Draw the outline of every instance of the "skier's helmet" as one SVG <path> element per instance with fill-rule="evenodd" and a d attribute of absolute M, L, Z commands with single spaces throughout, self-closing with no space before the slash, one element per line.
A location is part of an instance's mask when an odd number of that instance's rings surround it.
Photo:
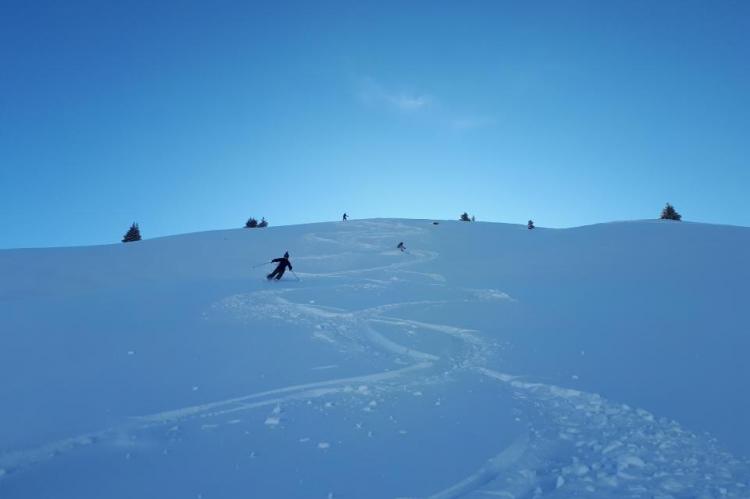
<path fill-rule="evenodd" d="M 289 254 L 287 250 L 284 255 L 284 258 L 289 258 Z"/>

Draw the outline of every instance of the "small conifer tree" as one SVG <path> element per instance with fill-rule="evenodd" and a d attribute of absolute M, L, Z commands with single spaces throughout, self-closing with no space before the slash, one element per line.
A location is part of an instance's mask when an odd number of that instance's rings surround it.
<path fill-rule="evenodd" d="M 529 220 L 527 226 L 528 229 L 530 230 L 535 228 L 533 220 Z"/>
<path fill-rule="evenodd" d="M 680 221 L 681 220 L 681 216 L 674 208 L 671 204 L 667 203 L 663 209 L 661 215 L 661 219 Z"/>
<path fill-rule="evenodd" d="M 122 240 L 123 243 L 132 242 L 141 240 L 141 236 L 138 224 L 134 222 L 124 236 Z"/>
<path fill-rule="evenodd" d="M 266 221 L 264 217 L 262 217 L 262 220 L 258 223 L 258 227 L 260 228 L 264 228 L 268 226 L 268 222 Z"/>
<path fill-rule="evenodd" d="M 460 220 L 466 222 L 471 221 L 471 218 L 466 211 L 460 216 Z"/>
<path fill-rule="evenodd" d="M 258 221 L 254 218 L 252 217 L 248 219 L 245 225 L 245 228 L 254 228 L 258 227 Z"/>

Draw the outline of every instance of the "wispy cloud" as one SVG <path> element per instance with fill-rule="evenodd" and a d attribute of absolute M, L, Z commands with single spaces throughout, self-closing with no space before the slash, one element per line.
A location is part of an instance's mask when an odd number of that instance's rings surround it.
<path fill-rule="evenodd" d="M 458 131 L 466 131 L 494 126 L 496 122 L 494 118 L 486 115 L 461 112 L 449 108 L 443 103 L 428 93 L 412 92 L 396 90 L 387 87 L 371 77 L 366 77 L 358 81 L 358 97 L 366 105 L 373 108 L 395 111 L 401 114 L 425 117 L 429 118 L 429 123 L 438 125 Z"/>
<path fill-rule="evenodd" d="M 433 102 L 432 96 L 425 94 L 401 92 L 396 92 L 386 88 L 372 78 L 365 78 L 362 82 L 360 87 L 359 95 L 363 102 L 369 105 L 379 105 L 406 112 L 415 112 L 429 107 Z"/>
<path fill-rule="evenodd" d="M 430 96 L 426 95 L 412 95 L 401 94 L 397 95 L 387 95 L 387 98 L 393 105 L 402 110 L 409 111 L 414 111 L 429 106 L 431 102 Z"/>

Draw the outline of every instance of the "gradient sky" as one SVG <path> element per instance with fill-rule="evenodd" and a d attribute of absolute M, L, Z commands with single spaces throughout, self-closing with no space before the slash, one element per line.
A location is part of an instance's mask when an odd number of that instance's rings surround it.
<path fill-rule="evenodd" d="M 690 221 L 750 225 L 748 152 L 750 148 L 750 1 L 485 1 L 260 2 L 240 1 L 2 1 L 0 16 L 0 248 L 118 243 L 131 222 L 138 221 L 145 238 L 202 230 L 241 227 L 248 216 L 265 217 L 274 225 L 339 219 L 345 210 L 353 217 L 456 218 L 465 210 L 480 220 L 521 223 L 533 217 L 538 226 L 562 227 L 625 219 L 655 218 L 668 200 Z"/>

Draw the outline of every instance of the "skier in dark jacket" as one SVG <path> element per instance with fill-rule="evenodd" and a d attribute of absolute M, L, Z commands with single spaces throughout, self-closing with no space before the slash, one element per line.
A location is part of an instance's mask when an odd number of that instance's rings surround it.
<path fill-rule="evenodd" d="M 270 280 L 274 278 L 274 277 L 278 280 L 280 280 L 285 272 L 287 267 L 292 271 L 292 266 L 289 260 L 289 253 L 285 252 L 284 256 L 279 258 L 274 259 L 270 262 L 277 263 L 278 264 L 274 271 L 267 275 L 267 279 Z"/>

